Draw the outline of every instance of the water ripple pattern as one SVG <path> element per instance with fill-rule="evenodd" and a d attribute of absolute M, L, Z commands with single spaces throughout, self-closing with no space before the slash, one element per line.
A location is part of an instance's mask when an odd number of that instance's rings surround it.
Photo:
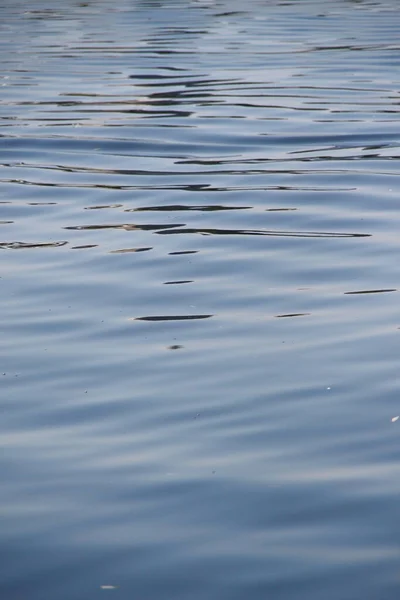
<path fill-rule="evenodd" d="M 400 14 L 397 0 L 64 0 L 3 0 L 0 6 L 0 175 L 1 395 L 2 567 L 0 579 L 3 600 L 94 600 L 109 595 L 122 600 L 298 600 L 398 600 L 400 587 L 399 462 L 399 385 L 400 319 L 399 302 Z"/>

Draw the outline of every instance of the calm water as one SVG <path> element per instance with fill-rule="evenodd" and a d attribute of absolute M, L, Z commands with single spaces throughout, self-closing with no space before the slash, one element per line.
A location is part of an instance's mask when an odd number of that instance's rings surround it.
<path fill-rule="evenodd" d="M 124 600 L 398 600 L 400 589 L 400 412 L 400 209 L 400 14 L 397 0 L 246 0 L 32 0 L 3 0 L 0 9 L 0 173 L 1 445 L 1 600 L 93 600 L 107 596 Z"/>

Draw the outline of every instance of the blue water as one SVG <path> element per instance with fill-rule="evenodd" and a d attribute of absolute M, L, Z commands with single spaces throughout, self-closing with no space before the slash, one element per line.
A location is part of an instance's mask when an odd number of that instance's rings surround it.
<path fill-rule="evenodd" d="M 400 14 L 397 0 L 292 0 L 86 0 L 3 0 L 0 7 L 0 230 L 1 536 L 1 600 L 92 600 L 105 597 L 134 600 L 398 600 L 400 589 L 400 374 L 399 244 L 400 140 Z"/>

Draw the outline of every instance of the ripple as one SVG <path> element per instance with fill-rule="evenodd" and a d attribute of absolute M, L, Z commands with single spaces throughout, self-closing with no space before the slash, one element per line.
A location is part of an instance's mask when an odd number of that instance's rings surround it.
<path fill-rule="evenodd" d="M 127 231 L 132 231 L 136 230 L 141 231 L 155 231 L 164 230 L 177 227 L 178 226 L 184 226 L 184 224 L 180 225 L 174 224 L 131 224 L 96 224 L 94 225 L 88 225 L 70 226 L 64 227 L 64 229 L 73 230 L 96 230 L 113 229 L 117 230 L 119 229 Z"/>
<path fill-rule="evenodd" d="M 316 232 L 298 231 L 283 231 L 261 230 L 249 230 L 209 229 L 204 228 L 200 229 L 183 227 L 185 226 L 179 226 L 182 227 L 178 229 L 172 228 L 165 228 L 165 230 L 156 231 L 156 233 L 163 234 L 191 234 L 195 233 L 205 235 L 246 235 L 263 236 L 286 237 L 309 238 L 360 238 L 371 237 L 371 234 L 363 233 Z"/>
<path fill-rule="evenodd" d="M 43 248 L 49 248 L 65 246 L 69 242 L 65 241 L 58 241 L 54 242 L 0 242 L 0 248 L 5 249 L 22 249 Z"/>

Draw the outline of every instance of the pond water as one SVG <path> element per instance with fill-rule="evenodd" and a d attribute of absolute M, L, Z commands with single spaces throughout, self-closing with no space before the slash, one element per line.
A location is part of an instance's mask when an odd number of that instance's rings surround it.
<path fill-rule="evenodd" d="M 398 600 L 400 584 L 400 370 L 400 210 L 400 43 L 400 14 L 397 0 L 247 0 L 64 0 L 2 0 L 0 11 L 0 156 L 1 460 L 2 563 L 0 586 L 3 600 L 93 600 L 106 597 L 130 600 Z"/>

